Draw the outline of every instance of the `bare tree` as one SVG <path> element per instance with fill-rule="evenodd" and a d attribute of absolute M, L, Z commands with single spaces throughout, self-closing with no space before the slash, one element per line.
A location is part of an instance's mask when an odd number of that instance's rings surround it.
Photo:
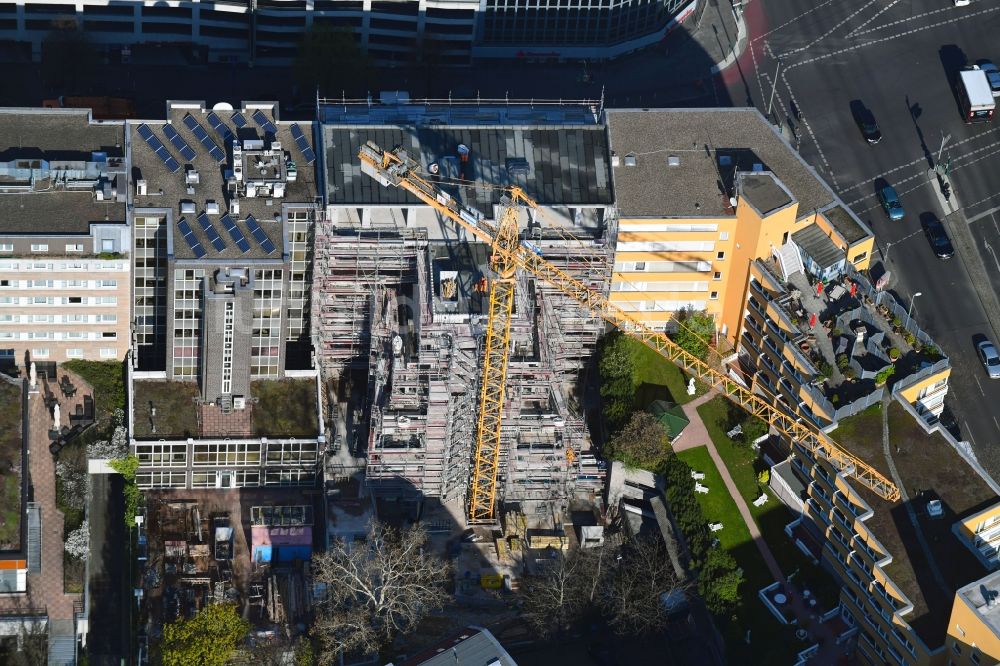
<path fill-rule="evenodd" d="M 520 615 L 542 636 L 567 629 L 586 610 L 588 603 L 587 587 L 584 582 L 590 559 L 578 551 L 560 552 L 542 574 L 531 578 L 525 586 L 524 604 Z"/>
<path fill-rule="evenodd" d="M 319 652 L 319 664 L 334 664 L 342 652 L 372 653 L 388 643 L 395 636 L 406 633 L 431 611 L 442 606 L 447 598 L 445 584 L 449 577 L 449 565 L 440 558 L 425 552 L 426 534 L 423 529 L 415 526 L 402 531 L 374 524 L 363 542 L 335 541 L 328 551 L 312 560 L 315 580 L 326 584 L 326 597 L 319 605 L 312 632 L 325 648 Z"/>
<path fill-rule="evenodd" d="M 682 591 L 686 594 L 691 585 L 674 568 L 662 539 L 637 537 L 624 542 L 620 555 L 608 576 L 606 592 L 603 597 L 603 606 L 610 624 L 618 634 L 639 634 L 661 629 L 666 625 L 668 610 L 664 602 L 664 596 L 675 590 Z"/>

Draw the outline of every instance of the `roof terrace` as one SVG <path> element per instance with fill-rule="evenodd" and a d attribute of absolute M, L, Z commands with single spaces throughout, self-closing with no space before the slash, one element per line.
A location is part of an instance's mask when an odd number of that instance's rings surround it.
<path fill-rule="evenodd" d="M 951 531 L 951 526 L 958 520 L 997 502 L 997 495 L 940 434 L 928 434 L 900 404 L 891 402 L 885 415 L 878 405 L 843 421 L 831 435 L 841 446 L 866 461 L 891 479 L 890 460 L 897 474 L 905 500 L 889 503 L 859 484 L 852 485 L 875 511 L 865 524 L 893 557 L 892 563 L 882 567 L 887 575 L 913 604 L 913 610 L 903 617 L 932 650 L 943 644 L 955 590 L 983 576 L 986 572 L 974 556 Z M 933 499 L 941 502 L 941 515 L 928 506 Z M 887 446 L 882 437 L 883 418 L 887 419 L 888 431 Z"/>

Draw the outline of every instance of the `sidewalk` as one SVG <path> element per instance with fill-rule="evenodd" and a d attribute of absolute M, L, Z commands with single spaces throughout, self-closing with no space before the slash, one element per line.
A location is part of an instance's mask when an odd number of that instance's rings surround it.
<path fill-rule="evenodd" d="M 810 664 L 841 664 L 845 655 L 845 646 L 836 644 L 836 633 L 828 623 L 819 623 L 814 610 L 808 608 L 797 589 L 786 582 L 786 576 L 781 570 L 768 545 L 763 538 L 756 521 L 711 438 L 697 409 L 701 405 L 716 397 L 718 393 L 714 390 L 684 405 L 683 409 L 690 422 L 685 429 L 680 442 L 674 447 L 674 451 L 681 451 L 705 445 L 731 497 L 735 503 L 759 552 L 774 580 L 784 583 L 785 592 L 789 599 L 789 606 L 796 618 L 797 626 L 808 631 L 811 641 L 820 645 L 819 652 L 810 659 Z M 744 594 L 757 595 L 758 590 L 745 590 Z"/>

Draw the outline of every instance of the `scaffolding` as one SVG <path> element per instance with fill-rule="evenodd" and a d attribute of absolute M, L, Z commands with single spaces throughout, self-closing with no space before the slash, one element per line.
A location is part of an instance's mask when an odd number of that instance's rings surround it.
<path fill-rule="evenodd" d="M 325 379 L 337 378 L 346 371 L 366 371 L 368 381 L 362 421 L 369 425 L 363 448 L 367 451 L 366 482 L 376 496 L 396 496 L 416 493 L 445 500 L 463 499 L 468 492 L 478 404 L 483 335 L 486 318 L 473 285 L 489 275 L 488 248 L 460 241 L 430 240 L 421 228 L 367 229 L 324 222 L 317 224 L 314 325 L 317 353 Z M 519 274 L 512 320 L 508 388 L 502 425 L 499 482 L 505 501 L 545 503 L 586 497 L 595 500 L 603 485 L 604 469 L 592 449 L 576 388 L 604 327 L 602 320 L 560 293 Z M 606 294 L 610 284 L 613 258 L 606 235 L 580 240 L 535 229 L 530 238 L 551 262 Z"/>

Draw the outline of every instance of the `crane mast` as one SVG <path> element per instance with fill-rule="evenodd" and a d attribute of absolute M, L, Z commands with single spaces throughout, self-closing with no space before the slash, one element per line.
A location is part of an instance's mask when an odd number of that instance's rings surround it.
<path fill-rule="evenodd" d="M 483 379 L 469 507 L 469 522 L 490 522 L 494 520 L 500 448 L 500 429 L 509 347 L 510 318 L 514 292 L 514 271 L 521 269 L 578 302 L 580 306 L 643 343 L 694 377 L 718 391 L 743 408 L 813 454 L 826 458 L 840 471 L 851 476 L 887 501 L 899 499 L 899 489 L 869 464 L 840 447 L 818 428 L 783 410 L 680 347 L 664 333 L 650 328 L 599 293 L 546 260 L 519 238 L 517 224 L 518 205 L 537 206 L 519 187 L 506 188 L 508 199 L 502 205 L 499 225 L 495 226 L 476 210 L 465 206 L 420 174 L 420 166 L 402 149 L 386 151 L 369 141 L 359 152 L 362 171 L 383 185 L 402 188 L 462 227 L 480 241 L 488 244 L 493 248 L 492 265 L 498 276 L 490 290 L 490 316 L 483 362 Z"/>

